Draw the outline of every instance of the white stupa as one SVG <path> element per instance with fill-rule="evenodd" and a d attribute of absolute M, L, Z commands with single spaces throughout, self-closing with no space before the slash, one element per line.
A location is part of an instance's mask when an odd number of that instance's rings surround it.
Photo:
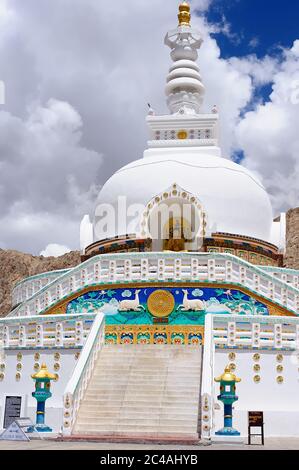
<path fill-rule="evenodd" d="M 172 64 L 169 70 L 165 91 L 170 114 L 158 116 L 151 108 L 146 120 L 150 130 L 150 139 L 142 159 L 136 160 L 117 171 L 106 183 L 99 194 L 92 226 L 88 218 L 83 221 L 81 227 L 81 247 L 84 253 L 86 247 L 102 240 L 124 237 L 128 235 L 143 238 L 149 235 L 148 225 L 156 205 L 165 200 L 179 203 L 183 200 L 182 194 L 188 194 L 189 199 L 196 200 L 204 217 L 198 219 L 198 223 L 205 223 L 205 229 L 199 227 L 199 233 L 205 237 L 215 233 L 231 234 L 260 240 L 267 243 L 273 241 L 273 214 L 268 194 L 262 184 L 252 172 L 222 155 L 219 143 L 219 117 L 216 105 L 209 114 L 200 113 L 205 91 L 196 61 L 198 57 L 197 51 L 202 43 L 201 34 L 190 26 L 190 7 L 186 2 L 180 6 L 179 26 L 165 36 L 165 44 L 170 47 Z M 116 217 L 115 223 L 104 225 L 100 222 L 104 211 L 97 212 L 100 207 L 112 207 L 116 215 L 123 211 L 119 204 L 119 197 L 126 201 L 126 207 L 141 207 L 140 214 L 133 217 Z M 153 245 L 153 249 L 160 252 L 161 244 Z M 105 225 L 105 234 L 102 229 Z M 197 249 L 195 244 L 192 249 Z"/>

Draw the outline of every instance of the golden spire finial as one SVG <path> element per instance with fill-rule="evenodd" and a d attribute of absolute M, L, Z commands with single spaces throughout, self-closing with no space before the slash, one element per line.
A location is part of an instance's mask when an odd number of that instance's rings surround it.
<path fill-rule="evenodd" d="M 190 5 L 185 1 L 179 5 L 179 15 L 178 13 L 179 26 L 190 26 L 191 15 L 190 12 Z"/>

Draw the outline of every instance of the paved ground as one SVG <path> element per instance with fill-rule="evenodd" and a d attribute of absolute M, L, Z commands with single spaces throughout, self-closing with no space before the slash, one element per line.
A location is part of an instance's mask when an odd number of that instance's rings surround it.
<path fill-rule="evenodd" d="M 155 445 L 133 444 L 98 443 L 86 442 L 58 442 L 47 440 L 35 440 L 27 442 L 0 441 L 0 450 L 100 450 L 119 450 L 157 450 L 161 451 L 174 450 L 186 450 L 184 451 L 195 450 L 205 451 L 214 450 L 299 450 L 299 439 L 293 438 L 283 439 L 281 438 L 273 439 L 266 439 L 265 446 L 257 446 L 237 445 L 222 445 L 216 444 L 209 446 L 193 446 Z"/>

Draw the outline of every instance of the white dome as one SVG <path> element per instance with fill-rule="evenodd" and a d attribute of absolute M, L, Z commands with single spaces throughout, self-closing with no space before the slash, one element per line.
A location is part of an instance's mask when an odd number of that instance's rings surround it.
<path fill-rule="evenodd" d="M 272 222 L 272 210 L 269 198 L 263 186 L 253 174 L 244 167 L 226 159 L 210 155 L 202 149 L 187 148 L 166 148 L 152 149 L 145 152 L 145 158 L 135 161 L 120 169 L 106 182 L 99 195 L 97 205 L 104 204 L 112 205 L 118 211 L 118 196 L 126 196 L 126 207 L 136 204 L 146 205 L 155 197 L 169 188 L 175 183 L 188 192 L 194 195 L 201 202 L 203 209 L 207 216 L 208 226 L 211 232 L 222 232 L 252 237 L 270 242 Z M 94 233 L 94 241 L 106 238 L 139 232 L 141 219 L 133 227 L 127 223 L 125 217 L 121 217 L 119 223 L 104 234 Z"/>

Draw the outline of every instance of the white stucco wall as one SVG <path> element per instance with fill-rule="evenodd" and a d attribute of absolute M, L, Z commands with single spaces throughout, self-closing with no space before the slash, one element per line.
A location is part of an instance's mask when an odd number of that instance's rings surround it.
<path fill-rule="evenodd" d="M 79 349 L 62 349 L 40 350 L 9 350 L 6 352 L 5 359 L 0 362 L 5 364 L 5 377 L 0 383 L 0 429 L 3 429 L 5 402 L 6 396 L 22 396 L 22 407 L 21 416 L 26 417 L 30 417 L 35 423 L 36 401 L 31 395 L 34 390 L 34 382 L 30 375 L 35 373 L 33 367 L 36 362 L 42 363 L 45 362 L 50 372 L 59 374 L 59 378 L 58 382 L 52 381 L 51 386 L 52 397 L 47 400 L 46 405 L 46 424 L 53 428 L 53 432 L 59 432 L 62 424 L 63 412 L 63 393 L 77 361 L 75 356 Z M 16 366 L 18 362 L 22 362 L 21 378 L 18 382 L 15 377 L 17 372 Z M 57 361 L 60 365 L 59 371 L 54 371 L 54 365 Z M 60 360 L 56 361 L 53 356 L 57 351 L 60 355 Z M 16 360 L 18 352 L 22 353 L 23 357 L 21 361 Z M 40 353 L 40 357 L 39 361 L 35 361 L 34 356 L 36 352 Z"/>
<path fill-rule="evenodd" d="M 241 432 L 242 436 L 247 436 L 248 431 L 247 427 L 248 425 L 247 411 L 264 411 L 265 432 L 265 436 L 299 436 L 299 373 L 297 357 L 294 352 L 265 351 L 241 351 L 217 350 L 215 356 L 215 377 L 222 374 L 226 365 L 232 362 L 228 357 L 229 352 L 236 352 L 236 359 L 234 362 L 237 366 L 236 375 L 242 379 L 241 383 L 237 384 L 237 393 L 239 400 L 234 405 L 234 427 Z M 261 358 L 259 362 L 261 369 L 259 374 L 261 377 L 261 382 L 257 385 L 253 379 L 258 373 L 253 370 L 254 364 L 253 355 L 257 352 L 260 354 Z M 223 425 L 223 405 L 218 402 L 221 405 L 219 410 L 214 410 L 214 415 L 215 431 L 219 430 Z M 214 384 L 214 396 L 216 402 L 219 392 L 219 384 Z M 276 360 L 277 354 L 283 354 L 284 359 L 281 364 Z M 278 384 L 276 379 L 279 375 L 283 376 L 284 380 L 283 384 Z M 283 365 L 284 369 L 282 373 L 278 373 L 276 369 L 278 364 Z"/>

